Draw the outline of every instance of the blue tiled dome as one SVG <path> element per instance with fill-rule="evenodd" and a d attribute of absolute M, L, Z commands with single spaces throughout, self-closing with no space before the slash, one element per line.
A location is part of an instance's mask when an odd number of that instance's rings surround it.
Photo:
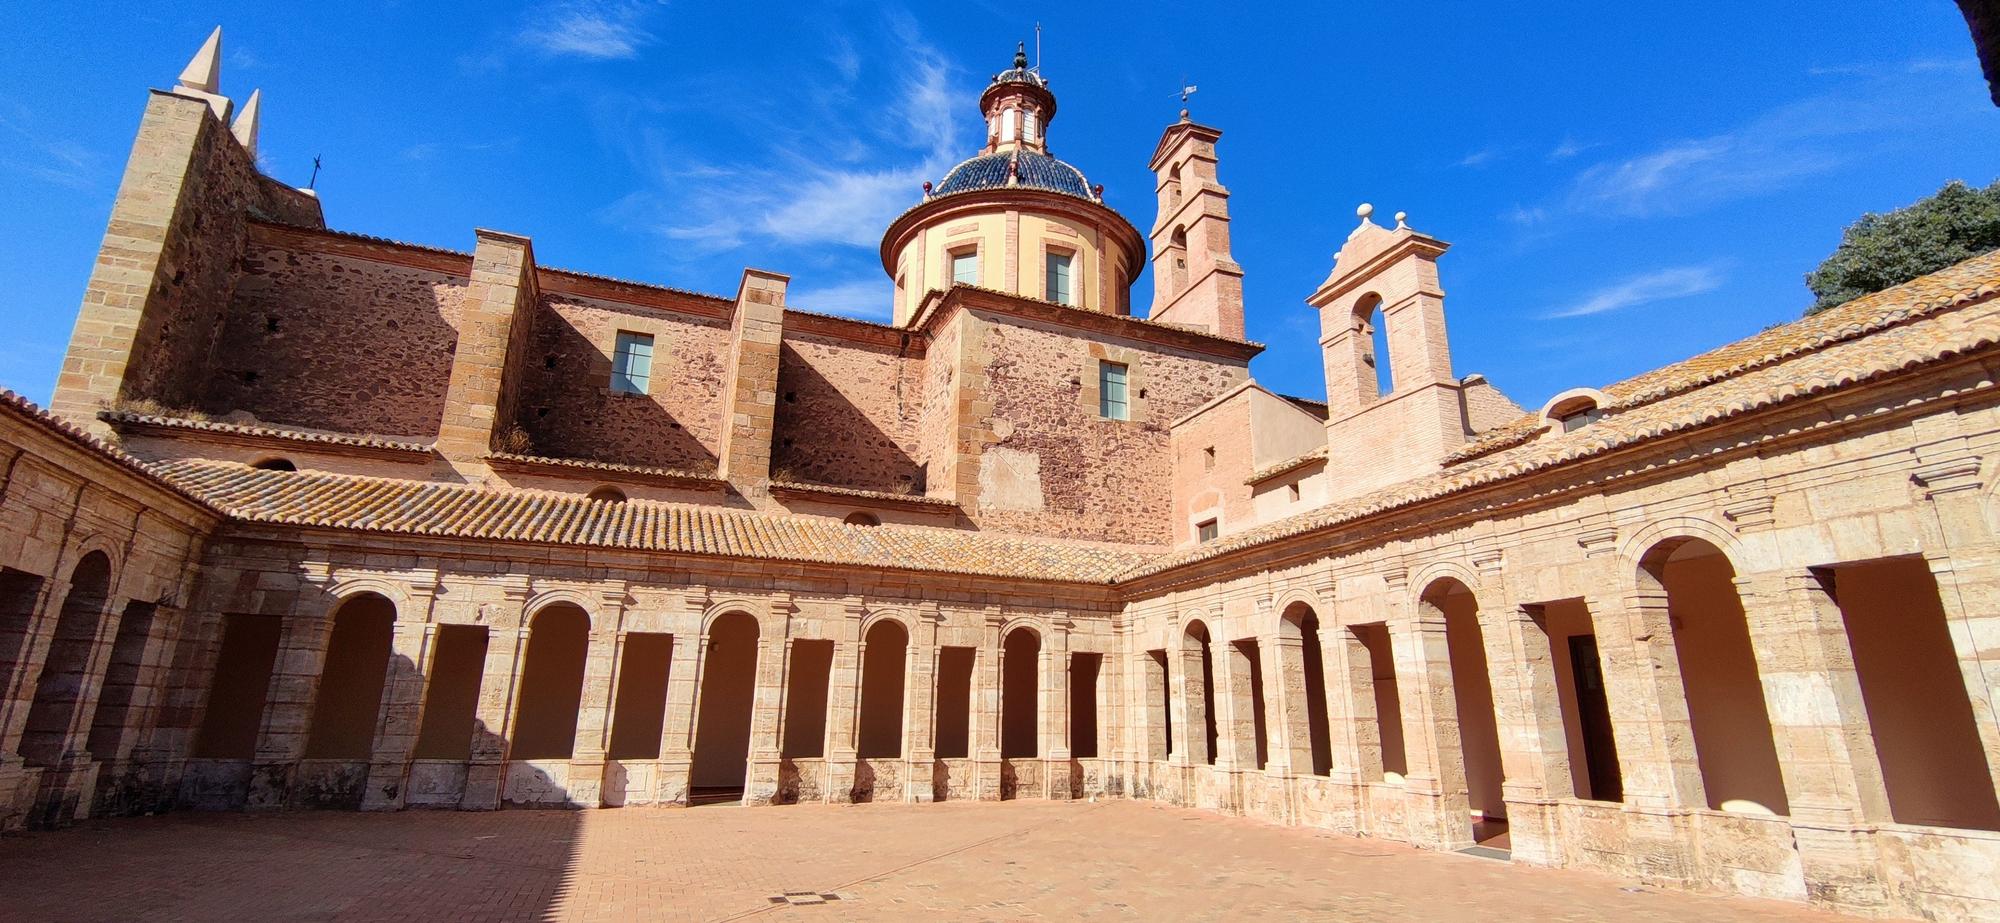
<path fill-rule="evenodd" d="M 1008 187 L 1011 163 L 1018 163 L 1018 188 L 1040 189 L 1094 201 L 1084 175 L 1076 168 L 1052 156 L 1025 150 L 1012 153 L 993 153 L 974 157 L 955 166 L 931 192 L 934 197 L 978 190 Z"/>

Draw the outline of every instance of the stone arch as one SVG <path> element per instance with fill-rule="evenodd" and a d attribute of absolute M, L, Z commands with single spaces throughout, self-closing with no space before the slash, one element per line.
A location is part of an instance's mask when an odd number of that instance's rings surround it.
<path fill-rule="evenodd" d="M 1440 581 L 1449 580 L 1455 582 L 1464 588 L 1466 592 L 1476 595 L 1482 591 L 1481 581 L 1475 571 L 1458 561 L 1447 559 L 1426 563 L 1411 573 L 1408 582 L 1411 592 L 1409 599 L 1410 611 L 1421 611 L 1425 598 Z"/>
<path fill-rule="evenodd" d="M 879 623 L 885 620 L 898 622 L 910 638 L 914 638 L 916 623 L 914 615 L 906 610 L 893 608 L 868 611 L 861 621 L 858 637 L 865 639 L 870 631 Z"/>
<path fill-rule="evenodd" d="M 1047 650 L 1045 630 L 1032 619 L 1016 619 L 1001 631 L 1001 754 L 1003 758 L 1031 758 L 1043 756 L 1041 744 L 1042 720 L 1042 661 Z"/>
<path fill-rule="evenodd" d="M 1186 721 L 1180 722 L 1187 730 L 1188 762 L 1193 765 L 1212 765 L 1216 762 L 1218 738 L 1215 683 L 1214 635 L 1207 618 L 1198 612 L 1182 621 L 1175 647 L 1180 664 L 1182 702 Z"/>
<path fill-rule="evenodd" d="M 327 612 L 332 615 L 346 601 L 363 594 L 373 594 L 384 597 L 394 606 L 399 621 L 412 611 L 412 603 L 406 583 L 382 577 L 370 575 L 366 576 L 337 577 L 330 582 L 325 593 L 330 598 Z"/>
<path fill-rule="evenodd" d="M 1731 529 L 1705 518 L 1684 515 L 1653 521 L 1632 532 L 1619 546 L 1619 557 L 1627 563 L 1627 574 L 1637 579 L 1644 571 L 1646 557 L 1658 551 L 1662 545 L 1688 539 L 1700 539 L 1720 550 L 1737 573 L 1754 572 L 1762 568 L 1750 568 L 1752 554 Z M 1638 578 L 1635 586 L 1646 587 L 1646 581 Z"/>
<path fill-rule="evenodd" d="M 1652 644 L 1671 643 L 1674 656 L 1653 655 L 1653 663 L 1674 665 L 1671 677 L 1662 672 L 1655 692 L 1668 702 L 1663 710 L 1676 722 L 1684 713 L 1699 783 L 1681 786 L 1682 798 L 1707 802 L 1706 807 L 1733 812 L 1788 815 L 1789 805 L 1747 614 L 1737 589 L 1741 550 L 1726 532 L 1695 518 L 1668 521 L 1636 534 L 1629 573 L 1635 587 L 1629 597 L 1644 630 L 1653 634 Z"/>
<path fill-rule="evenodd" d="M 759 639 L 781 638 L 786 636 L 785 626 L 779 622 L 768 601 L 747 597 L 732 597 L 713 602 L 704 610 L 700 623 L 700 633 L 703 638 L 710 637 L 717 622 L 731 614 L 747 616 L 757 622 Z"/>
<path fill-rule="evenodd" d="M 1281 631 L 1288 620 L 1287 616 L 1295 607 L 1304 606 L 1315 614 L 1331 609 L 1316 592 L 1303 588 L 1294 587 L 1281 592 L 1273 598 L 1272 615 L 1272 626 L 1274 630 Z"/>
<path fill-rule="evenodd" d="M 531 596 L 522 608 L 522 623 L 524 627 L 532 627 L 534 619 L 550 606 L 561 604 L 573 605 L 584 613 L 592 633 L 598 629 L 596 605 L 598 601 L 584 591 L 566 586 L 540 591 Z"/>
<path fill-rule="evenodd" d="M 1288 698 L 1280 704 L 1292 772 L 1320 776 L 1331 775 L 1332 749 L 1324 654 L 1323 626 L 1318 617 L 1318 608 L 1309 601 L 1309 594 L 1293 591 L 1282 597 L 1284 604 L 1277 607 L 1280 681 L 1279 688 L 1288 694 L 1295 689 L 1303 693 L 1296 698 Z"/>
<path fill-rule="evenodd" d="M 1541 408 L 1537 414 L 1542 426 L 1550 429 L 1562 426 L 1564 420 L 1578 414 L 1588 415 L 1584 422 L 1593 422 L 1611 402 L 1610 398 L 1597 388 L 1579 387 L 1566 390 L 1551 397 Z"/>
<path fill-rule="evenodd" d="M 90 673 L 103 623 L 110 610 L 115 575 L 113 554 L 85 540 L 68 571 L 52 637 L 32 692 L 32 699 L 17 753 L 32 766 L 56 766 L 71 748 L 82 748 L 85 742 L 79 735 L 79 714 L 89 710 Z"/>
<path fill-rule="evenodd" d="M 1442 622 L 1445 632 L 1449 694 L 1435 699 L 1436 721 L 1456 723 L 1457 753 L 1440 746 L 1439 779 L 1448 785 L 1448 794 L 1462 790 L 1473 819 L 1475 840 L 1485 839 L 1484 833 L 1497 834 L 1507 812 L 1503 796 L 1504 775 L 1495 703 L 1486 651 L 1486 632 L 1495 626 L 1483 625 L 1475 582 L 1465 580 L 1472 575 L 1452 562 L 1440 562 L 1421 571 L 1426 575 L 1414 600 L 1414 610 L 1427 621 Z M 1497 829 L 1481 829 L 1483 824 Z"/>
<path fill-rule="evenodd" d="M 889 613 L 875 613 L 864 622 L 861 634 L 861 687 L 859 693 L 856 737 L 857 755 L 862 758 L 901 758 L 908 742 L 904 738 L 907 709 L 907 676 L 913 638 L 909 623 Z"/>
<path fill-rule="evenodd" d="M 516 699 L 511 757 L 517 759 L 567 759 L 574 755 L 591 627 L 591 614 L 588 608 L 563 591 L 564 595 L 540 599 L 525 611 L 528 634 Z"/>
<path fill-rule="evenodd" d="M 67 572 L 61 575 L 62 586 L 67 587 L 74 581 L 75 571 L 91 553 L 102 554 L 108 564 L 110 577 L 106 589 L 107 597 L 116 596 L 121 588 L 121 578 L 126 574 L 124 548 L 109 536 L 102 533 L 92 533 L 78 538 L 70 545 L 66 559 L 69 563 Z"/>
<path fill-rule="evenodd" d="M 312 710 L 304 754 L 308 759 L 367 760 L 371 755 L 393 643 L 394 625 L 403 611 L 392 596 L 371 589 L 355 590 L 351 588 L 328 611 L 327 647 Z"/>
<path fill-rule="evenodd" d="M 726 798 L 742 790 L 747 782 L 757 680 L 764 643 L 770 637 L 766 625 L 767 608 L 740 599 L 715 604 L 702 620 L 702 659 L 699 667 L 695 735 L 690 781 L 691 795 L 711 799 Z"/>

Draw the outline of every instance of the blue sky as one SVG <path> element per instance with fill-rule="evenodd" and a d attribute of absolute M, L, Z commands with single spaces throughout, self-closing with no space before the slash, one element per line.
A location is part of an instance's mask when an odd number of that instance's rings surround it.
<path fill-rule="evenodd" d="M 214 24 L 226 26 L 223 91 L 239 100 L 265 89 L 261 155 L 268 174 L 303 185 L 316 154 L 327 163 L 318 183 L 330 223 L 341 229 L 467 250 L 476 226 L 530 235 L 541 263 L 728 295 L 745 264 L 790 273 L 794 306 L 886 320 L 890 287 L 875 249 L 887 221 L 979 142 L 976 93 L 1041 21 L 1045 71 L 1062 104 L 1049 141 L 1143 231 L 1154 207 L 1146 159 L 1177 110 L 1181 75 L 1197 85 L 1195 118 L 1223 129 L 1220 170 L 1231 195 L 1235 256 L 1245 268 L 1250 337 L 1272 345 L 1252 370 L 1280 391 L 1323 397 L 1314 319 L 1305 304 L 1365 200 L 1456 246 L 1442 261 L 1457 372 L 1482 372 L 1529 409 L 1566 387 L 1607 384 L 1795 317 L 1810 298 L 1801 280 L 1861 212 L 1901 207 L 1956 177 L 1982 185 L 2000 174 L 2000 114 L 1986 98 L 1963 21 L 1949 0 L 1842 0 L 1802 17 L 1798 3 L 1362 3 L 1261 6 L 1250 16 L 1213 3 L 715 4 L 585 0 L 550 3 L 146 3 L 143 13 L 84 4 L 24 4 L 0 41 L 0 276 L 8 279 L 0 385 L 46 401 L 149 86 L 167 87 Z M 1150 280 L 1141 278 L 1133 302 L 1150 304 Z"/>

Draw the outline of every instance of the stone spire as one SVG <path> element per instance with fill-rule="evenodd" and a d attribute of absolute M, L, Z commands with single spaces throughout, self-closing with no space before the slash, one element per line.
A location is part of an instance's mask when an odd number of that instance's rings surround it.
<path fill-rule="evenodd" d="M 180 87 L 212 94 L 219 91 L 221 27 L 217 26 L 212 32 L 181 74 L 178 81 Z"/>
<path fill-rule="evenodd" d="M 261 101 L 261 88 L 252 92 L 232 125 L 232 133 L 237 140 L 254 159 L 256 152 Z"/>
<path fill-rule="evenodd" d="M 181 73 L 172 92 L 178 95 L 207 101 L 218 118 L 228 121 L 232 104 L 230 100 L 219 94 L 221 27 L 217 26 Z"/>

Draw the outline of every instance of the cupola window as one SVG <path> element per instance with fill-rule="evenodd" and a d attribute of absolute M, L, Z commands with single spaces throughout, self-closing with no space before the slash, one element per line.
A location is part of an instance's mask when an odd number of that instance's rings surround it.
<path fill-rule="evenodd" d="M 1006 109 L 1001 113 L 1000 134 L 1000 141 L 1005 142 L 1013 142 L 1016 138 L 1016 110 Z"/>
<path fill-rule="evenodd" d="M 1069 253 L 1049 252 L 1046 256 L 1046 270 L 1045 291 L 1047 300 L 1067 305 L 1073 305 L 1072 276 L 1073 255 Z"/>
<path fill-rule="evenodd" d="M 967 248 L 962 250 L 952 252 L 950 256 L 952 279 L 954 283 L 975 285 L 979 283 L 979 256 L 976 248 Z"/>
<path fill-rule="evenodd" d="M 1038 126 L 1038 119 L 1036 113 L 1032 111 L 1025 111 L 1023 115 L 1023 124 L 1022 137 L 1024 141 L 1031 143 L 1036 141 Z"/>

